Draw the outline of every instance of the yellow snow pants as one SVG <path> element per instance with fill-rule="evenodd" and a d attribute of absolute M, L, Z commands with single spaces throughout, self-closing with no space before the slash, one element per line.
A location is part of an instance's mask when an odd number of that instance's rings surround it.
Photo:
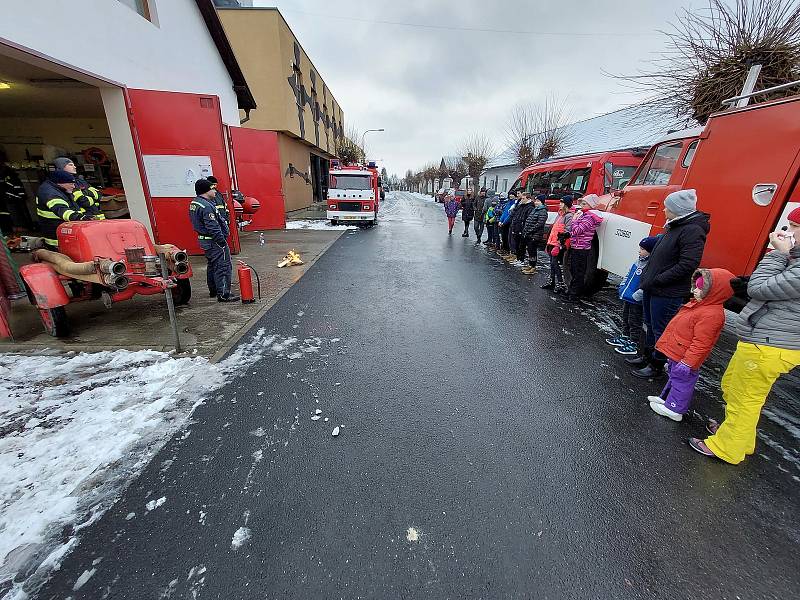
<path fill-rule="evenodd" d="M 731 464 L 737 464 L 743 461 L 746 455 L 754 454 L 756 441 L 756 430 L 761 410 L 774 383 L 779 377 L 800 365 L 800 350 L 790 350 L 769 346 L 746 343 L 740 341 L 722 379 L 721 385 L 726 406 L 724 420 L 715 434 L 704 441 L 717 457 Z"/>

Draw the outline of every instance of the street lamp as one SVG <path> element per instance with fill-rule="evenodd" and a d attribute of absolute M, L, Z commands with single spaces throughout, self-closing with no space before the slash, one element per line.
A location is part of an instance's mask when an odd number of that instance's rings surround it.
<path fill-rule="evenodd" d="M 384 128 L 381 128 L 377 129 L 369 129 L 363 132 L 361 142 L 361 146 L 360 146 L 363 151 L 364 148 L 364 143 L 366 134 L 370 132 L 384 132 L 385 130 Z"/>

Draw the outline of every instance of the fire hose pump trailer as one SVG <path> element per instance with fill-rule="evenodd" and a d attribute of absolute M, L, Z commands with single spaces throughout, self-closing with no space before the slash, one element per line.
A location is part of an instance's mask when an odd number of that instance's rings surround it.
<path fill-rule="evenodd" d="M 67 336 L 69 329 L 65 306 L 72 302 L 102 299 L 109 309 L 114 303 L 130 299 L 137 295 L 161 294 L 168 289 L 176 306 L 190 302 L 192 269 L 186 251 L 171 245 L 155 245 L 143 224 L 134 220 L 116 219 L 63 223 L 57 229 L 58 251 L 40 249 L 32 251 L 35 263 L 21 267 L 20 271 L 30 302 L 38 308 L 46 332 L 55 337 Z M 163 278 L 159 254 L 165 255 L 168 276 Z"/>

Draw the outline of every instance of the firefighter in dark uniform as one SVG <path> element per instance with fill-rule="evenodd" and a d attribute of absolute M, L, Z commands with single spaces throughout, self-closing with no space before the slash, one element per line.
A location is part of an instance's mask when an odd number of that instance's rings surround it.
<path fill-rule="evenodd" d="M 84 213 L 94 219 L 100 220 L 104 220 L 105 216 L 101 211 L 100 204 L 101 192 L 92 186 L 81 176 L 77 174 L 77 167 L 71 159 L 65 157 L 55 158 L 54 165 L 57 170 L 63 170 L 75 176 L 75 189 L 73 192 L 73 198 Z"/>
<path fill-rule="evenodd" d="M 42 183 L 37 191 L 37 213 L 40 225 L 46 245 L 51 249 L 58 250 L 58 243 L 56 231 L 60 224 L 71 221 L 89 220 L 92 218 L 83 212 L 73 198 L 73 192 L 75 188 L 75 176 L 63 170 L 57 170 L 52 173 L 49 179 Z"/>
<path fill-rule="evenodd" d="M 230 216 L 227 204 L 224 195 L 218 190 L 218 180 L 214 176 L 210 176 L 206 179 L 213 184 L 212 186 L 216 193 L 214 200 L 214 203 L 220 216 L 226 223 L 230 224 Z"/>
<path fill-rule="evenodd" d="M 232 267 L 230 250 L 227 244 L 227 238 L 230 233 L 227 220 L 222 219 L 214 203 L 216 192 L 209 180 L 201 179 L 195 182 L 195 190 L 197 197 L 190 203 L 189 212 L 192 225 L 198 236 L 199 244 L 203 249 L 208 262 L 207 279 L 210 297 L 216 296 L 219 302 L 234 302 L 239 301 L 240 297 L 231 295 L 231 287 Z"/>

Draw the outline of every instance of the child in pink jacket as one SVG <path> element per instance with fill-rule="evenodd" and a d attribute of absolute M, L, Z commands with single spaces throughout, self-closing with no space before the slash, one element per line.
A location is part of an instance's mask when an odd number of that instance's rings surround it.
<path fill-rule="evenodd" d="M 596 231 L 603 220 L 601 216 L 592 211 L 597 207 L 599 199 L 597 195 L 591 194 L 580 199 L 580 204 L 568 228 L 571 244 L 569 265 L 571 277 L 570 286 L 566 298 L 568 302 L 578 302 L 580 297 L 585 294 L 585 277 L 591 253 L 592 242 Z"/>

